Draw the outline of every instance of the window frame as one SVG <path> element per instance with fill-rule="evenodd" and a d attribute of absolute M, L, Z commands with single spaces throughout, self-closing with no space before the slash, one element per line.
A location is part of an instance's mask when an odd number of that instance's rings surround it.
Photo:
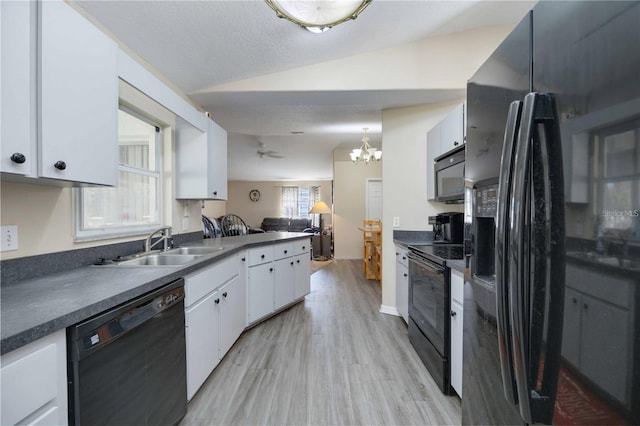
<path fill-rule="evenodd" d="M 84 218 L 83 205 L 85 188 L 74 188 L 73 195 L 74 227 L 74 241 L 79 242 L 145 235 L 161 226 L 163 222 L 163 172 L 162 167 L 163 161 L 163 129 L 157 121 L 124 105 L 120 104 L 118 109 L 150 125 L 155 127 L 155 158 L 148 161 L 155 161 L 155 171 L 137 168 L 120 162 L 118 157 L 118 175 L 122 172 L 132 173 L 142 176 L 153 177 L 157 179 L 156 191 L 157 207 L 157 222 L 145 225 L 122 225 L 91 229 L 83 229 Z"/>

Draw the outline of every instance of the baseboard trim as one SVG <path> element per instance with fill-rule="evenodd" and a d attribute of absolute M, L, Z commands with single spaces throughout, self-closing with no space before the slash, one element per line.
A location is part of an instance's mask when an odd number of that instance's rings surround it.
<path fill-rule="evenodd" d="M 395 306 L 381 305 L 379 312 L 385 314 L 397 316 L 401 316 L 401 315 Z"/>

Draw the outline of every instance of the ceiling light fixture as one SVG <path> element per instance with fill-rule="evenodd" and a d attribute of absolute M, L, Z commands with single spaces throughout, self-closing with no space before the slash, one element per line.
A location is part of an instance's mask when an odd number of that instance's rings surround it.
<path fill-rule="evenodd" d="M 370 4 L 372 0 L 264 0 L 275 12 L 277 16 L 288 20 L 313 33 L 322 33 L 336 25 L 354 19 Z"/>
<path fill-rule="evenodd" d="M 382 151 L 372 147 L 369 144 L 369 139 L 367 135 L 368 128 L 363 128 L 364 132 L 364 135 L 362 139 L 362 146 L 358 149 L 353 149 L 351 153 L 350 152 L 350 157 L 354 164 L 359 162 L 363 162 L 367 164 L 371 161 L 380 161 L 382 156 Z"/>

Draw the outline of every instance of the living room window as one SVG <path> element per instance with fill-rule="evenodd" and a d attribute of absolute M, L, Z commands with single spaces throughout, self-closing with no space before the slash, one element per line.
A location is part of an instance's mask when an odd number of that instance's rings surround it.
<path fill-rule="evenodd" d="M 119 186 L 112 188 L 101 188 L 97 187 L 83 188 L 76 192 L 76 240 L 88 240 L 146 233 L 158 227 L 161 223 L 161 151 L 160 147 L 161 130 L 155 123 L 128 110 L 120 109 L 118 115 L 119 173 Z"/>
<path fill-rule="evenodd" d="M 319 186 L 282 186 L 281 207 L 281 217 L 298 218 L 308 218 L 310 217 L 309 213 L 315 202 L 319 200 Z M 317 218 L 313 217 L 318 215 L 311 215 L 312 219 L 317 222 Z M 314 222 L 313 226 L 318 226 Z"/>

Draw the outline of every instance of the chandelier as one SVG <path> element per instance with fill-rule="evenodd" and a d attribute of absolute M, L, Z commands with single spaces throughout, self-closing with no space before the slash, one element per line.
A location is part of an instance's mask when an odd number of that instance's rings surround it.
<path fill-rule="evenodd" d="M 313 33 L 322 33 L 336 25 L 356 18 L 369 4 L 373 0 L 264 0 L 275 12 L 277 16 L 288 20 Z"/>
<path fill-rule="evenodd" d="M 369 139 L 367 135 L 368 128 L 363 128 L 364 134 L 362 140 L 362 146 L 358 149 L 353 149 L 351 153 L 350 152 L 350 157 L 354 164 L 359 162 L 363 162 L 367 164 L 371 161 L 380 161 L 382 156 L 382 151 L 370 146 L 369 143 Z"/>

